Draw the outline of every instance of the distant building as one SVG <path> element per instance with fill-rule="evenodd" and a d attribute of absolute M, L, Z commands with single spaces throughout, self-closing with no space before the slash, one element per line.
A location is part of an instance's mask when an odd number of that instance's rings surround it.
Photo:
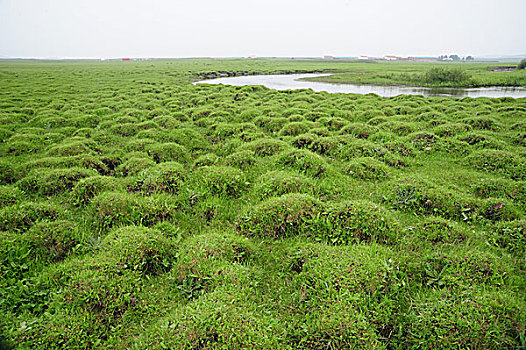
<path fill-rule="evenodd" d="M 358 59 L 363 60 L 367 60 L 370 58 L 367 56 L 359 56 Z"/>
<path fill-rule="evenodd" d="M 389 55 L 387 56 L 385 56 L 385 60 L 391 61 L 395 61 L 400 59 L 401 58 L 397 56 L 393 56 Z"/>
<path fill-rule="evenodd" d="M 334 56 L 327 55 L 322 58 L 326 59 L 334 59 Z"/>
<path fill-rule="evenodd" d="M 249 55 L 248 58 L 255 58 L 258 56 L 254 55 Z"/>
<path fill-rule="evenodd" d="M 122 61 L 130 61 L 130 58 L 122 58 Z"/>

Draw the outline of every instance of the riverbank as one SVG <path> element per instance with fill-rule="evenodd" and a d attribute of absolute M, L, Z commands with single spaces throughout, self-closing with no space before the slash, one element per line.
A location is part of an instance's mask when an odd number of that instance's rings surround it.
<path fill-rule="evenodd" d="M 437 63 L 433 64 L 411 63 L 392 63 L 370 63 L 365 68 L 365 64 L 356 64 L 350 67 L 354 68 L 346 72 L 338 72 L 332 75 L 328 76 L 310 78 L 304 79 L 309 81 L 339 84 L 360 84 L 406 86 L 431 87 L 444 87 L 467 88 L 498 86 L 512 86 L 517 87 L 526 86 L 526 70 L 505 71 L 493 70 L 493 66 L 486 63 Z M 453 80 L 428 80 L 426 74 L 433 70 L 438 71 L 442 70 L 447 72 L 451 71 L 465 75 L 465 79 Z"/>
<path fill-rule="evenodd" d="M 468 88 L 434 87 L 422 87 L 398 85 L 391 85 L 336 83 L 331 83 L 312 81 L 310 79 L 325 78 L 330 78 L 330 74 L 292 74 L 270 75 L 253 75 L 249 74 L 241 76 L 232 76 L 213 79 L 208 79 L 196 82 L 193 84 L 221 84 L 235 86 L 253 86 L 258 85 L 279 91 L 286 90 L 310 89 L 316 92 L 341 93 L 348 93 L 365 95 L 368 94 L 375 94 L 382 97 L 393 97 L 401 95 L 419 95 L 427 97 L 451 97 L 460 98 L 467 97 L 476 98 L 480 97 L 499 98 L 507 97 L 518 98 L 526 98 L 526 88 L 520 87 L 508 87 L 504 86 L 496 87 Z"/>

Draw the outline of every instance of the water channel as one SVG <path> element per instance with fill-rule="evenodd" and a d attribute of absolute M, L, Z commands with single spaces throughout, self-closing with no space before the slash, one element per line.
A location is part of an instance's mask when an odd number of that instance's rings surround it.
<path fill-rule="evenodd" d="M 441 96 L 462 98 L 463 97 L 487 97 L 496 98 L 503 97 L 522 98 L 526 97 L 526 87 L 494 87 L 472 88 L 432 88 L 400 86 L 363 85 L 351 84 L 339 84 L 307 81 L 299 79 L 312 77 L 327 76 L 331 74 L 323 74 L 316 73 L 312 74 L 263 75 L 229 77 L 210 79 L 193 83 L 196 84 L 220 84 L 237 86 L 256 85 L 262 85 L 268 88 L 278 90 L 303 89 L 311 89 L 317 92 L 324 91 L 330 93 L 347 93 L 364 94 L 373 93 L 383 97 L 391 97 L 404 94 L 407 95 L 422 95 L 426 97 Z"/>

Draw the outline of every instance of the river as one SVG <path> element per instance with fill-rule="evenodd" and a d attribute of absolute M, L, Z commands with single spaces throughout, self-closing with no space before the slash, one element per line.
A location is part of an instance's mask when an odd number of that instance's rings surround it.
<path fill-rule="evenodd" d="M 503 97 L 522 98 L 526 97 L 526 87 L 494 87 L 472 88 L 432 88 L 400 86 L 364 85 L 352 84 L 338 84 L 300 80 L 302 78 L 326 76 L 331 74 L 322 74 L 316 73 L 314 74 L 261 75 L 229 77 L 205 80 L 193 84 L 220 84 L 237 86 L 258 85 L 262 85 L 268 88 L 277 90 L 308 89 L 318 92 L 324 91 L 330 93 L 347 93 L 364 94 L 373 93 L 383 97 L 391 97 L 399 95 L 422 95 L 426 97 L 442 96 L 451 97 L 487 97 L 496 98 Z"/>

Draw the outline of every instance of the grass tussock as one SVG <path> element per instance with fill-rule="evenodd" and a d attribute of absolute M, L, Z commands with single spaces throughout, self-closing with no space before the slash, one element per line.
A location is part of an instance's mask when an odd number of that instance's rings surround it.
<path fill-rule="evenodd" d="M 274 91 L 260 86 L 193 85 L 189 82 L 213 76 L 311 72 L 331 69 L 338 74 L 321 78 L 337 82 L 445 86 L 524 85 L 526 70 L 503 73 L 487 70 L 488 64 L 463 62 L 461 71 L 449 64 L 371 63 L 268 59 L 184 60 L 138 62 L 0 62 L 0 219 L 0 348 L 36 349 L 514 349 L 523 347 L 526 323 L 525 222 L 526 187 L 524 99 L 463 98 L 329 94 L 305 90 Z"/>

